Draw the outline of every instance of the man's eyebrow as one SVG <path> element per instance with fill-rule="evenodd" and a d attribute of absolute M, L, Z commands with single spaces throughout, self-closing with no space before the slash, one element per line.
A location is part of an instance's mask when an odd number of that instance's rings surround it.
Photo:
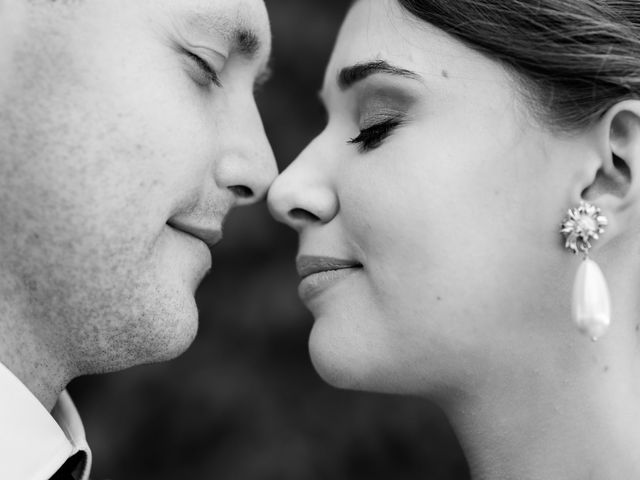
<path fill-rule="evenodd" d="M 256 33 L 251 30 L 242 27 L 235 30 L 232 37 L 234 40 L 234 48 L 243 55 L 249 58 L 254 58 L 262 48 L 262 44 Z"/>
<path fill-rule="evenodd" d="M 341 69 L 338 75 L 337 83 L 341 90 L 345 90 L 351 87 L 355 84 L 374 74 L 386 74 L 403 77 L 415 80 L 420 80 L 421 76 L 412 71 L 393 66 L 383 60 L 372 61 L 360 63 Z"/>
<path fill-rule="evenodd" d="M 228 41 L 231 46 L 231 50 L 236 52 L 250 59 L 255 58 L 264 47 L 263 43 L 254 29 L 238 20 L 236 21 L 230 20 L 221 15 L 207 14 L 190 14 L 187 20 L 187 24 L 201 31 L 211 34 L 221 35 Z"/>

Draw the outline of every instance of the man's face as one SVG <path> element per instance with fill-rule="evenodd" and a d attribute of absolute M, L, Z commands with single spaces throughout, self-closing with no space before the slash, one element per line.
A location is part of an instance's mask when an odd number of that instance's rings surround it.
<path fill-rule="evenodd" d="M 218 240 L 224 217 L 233 206 L 261 199 L 277 171 L 253 97 L 254 85 L 264 73 L 270 49 L 270 30 L 263 0 L 82 0 L 58 2 L 47 0 L 0 0 L 0 251 L 0 292 L 41 335 L 41 349 L 53 349 L 79 372 L 110 370 L 175 356 L 190 344 L 198 325 L 193 292 L 212 264 L 207 244 Z"/>

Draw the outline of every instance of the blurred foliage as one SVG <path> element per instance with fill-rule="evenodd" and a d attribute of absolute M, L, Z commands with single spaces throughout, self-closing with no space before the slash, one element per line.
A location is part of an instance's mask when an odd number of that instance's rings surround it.
<path fill-rule="evenodd" d="M 293 262 L 297 244 L 295 233 L 271 220 L 264 204 L 236 211 L 227 222 L 223 245 L 215 249 L 213 271 L 200 288 L 197 298 L 201 313 L 199 336 L 187 353 L 172 362 L 136 368 L 113 374 L 78 379 L 69 387 L 83 417 L 94 456 L 94 480 L 183 479 L 250 480 L 357 480 L 396 479 L 467 480 L 469 476 L 462 452 L 441 412 L 423 400 L 335 390 L 323 383 L 312 368 L 306 346 L 312 319 L 296 298 L 297 279 Z M 267 0 L 274 35 L 272 80 L 257 96 L 270 140 L 282 169 L 288 165 L 321 128 L 324 121 L 317 95 L 334 39 L 348 3 L 343 0 Z"/>

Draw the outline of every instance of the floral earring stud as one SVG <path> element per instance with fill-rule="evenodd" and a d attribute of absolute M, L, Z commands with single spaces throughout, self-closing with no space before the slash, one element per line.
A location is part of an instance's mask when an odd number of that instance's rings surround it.
<path fill-rule="evenodd" d="M 600 208 L 587 202 L 581 202 L 577 208 L 570 209 L 562 224 L 561 231 L 565 238 L 565 247 L 575 254 L 583 254 L 583 259 L 576 274 L 573 286 L 571 305 L 572 319 L 579 329 L 595 341 L 607 332 L 611 320 L 610 296 L 606 281 L 600 268 L 594 261 L 589 258 L 589 251 L 592 246 L 591 241 L 598 240 L 608 224 L 607 218 L 601 214 Z"/>

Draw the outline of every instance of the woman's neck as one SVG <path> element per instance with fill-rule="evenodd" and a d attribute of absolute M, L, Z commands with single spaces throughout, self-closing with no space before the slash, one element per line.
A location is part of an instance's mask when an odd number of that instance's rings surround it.
<path fill-rule="evenodd" d="M 600 362 L 604 357 L 593 354 L 579 370 L 551 364 L 536 371 L 508 371 L 501 381 L 487 382 L 486 387 L 454 405 L 445 408 L 464 448 L 475 480 L 546 480 L 551 479 L 574 480 L 626 480 L 640 477 L 640 399 L 638 360 L 624 363 Z"/>

